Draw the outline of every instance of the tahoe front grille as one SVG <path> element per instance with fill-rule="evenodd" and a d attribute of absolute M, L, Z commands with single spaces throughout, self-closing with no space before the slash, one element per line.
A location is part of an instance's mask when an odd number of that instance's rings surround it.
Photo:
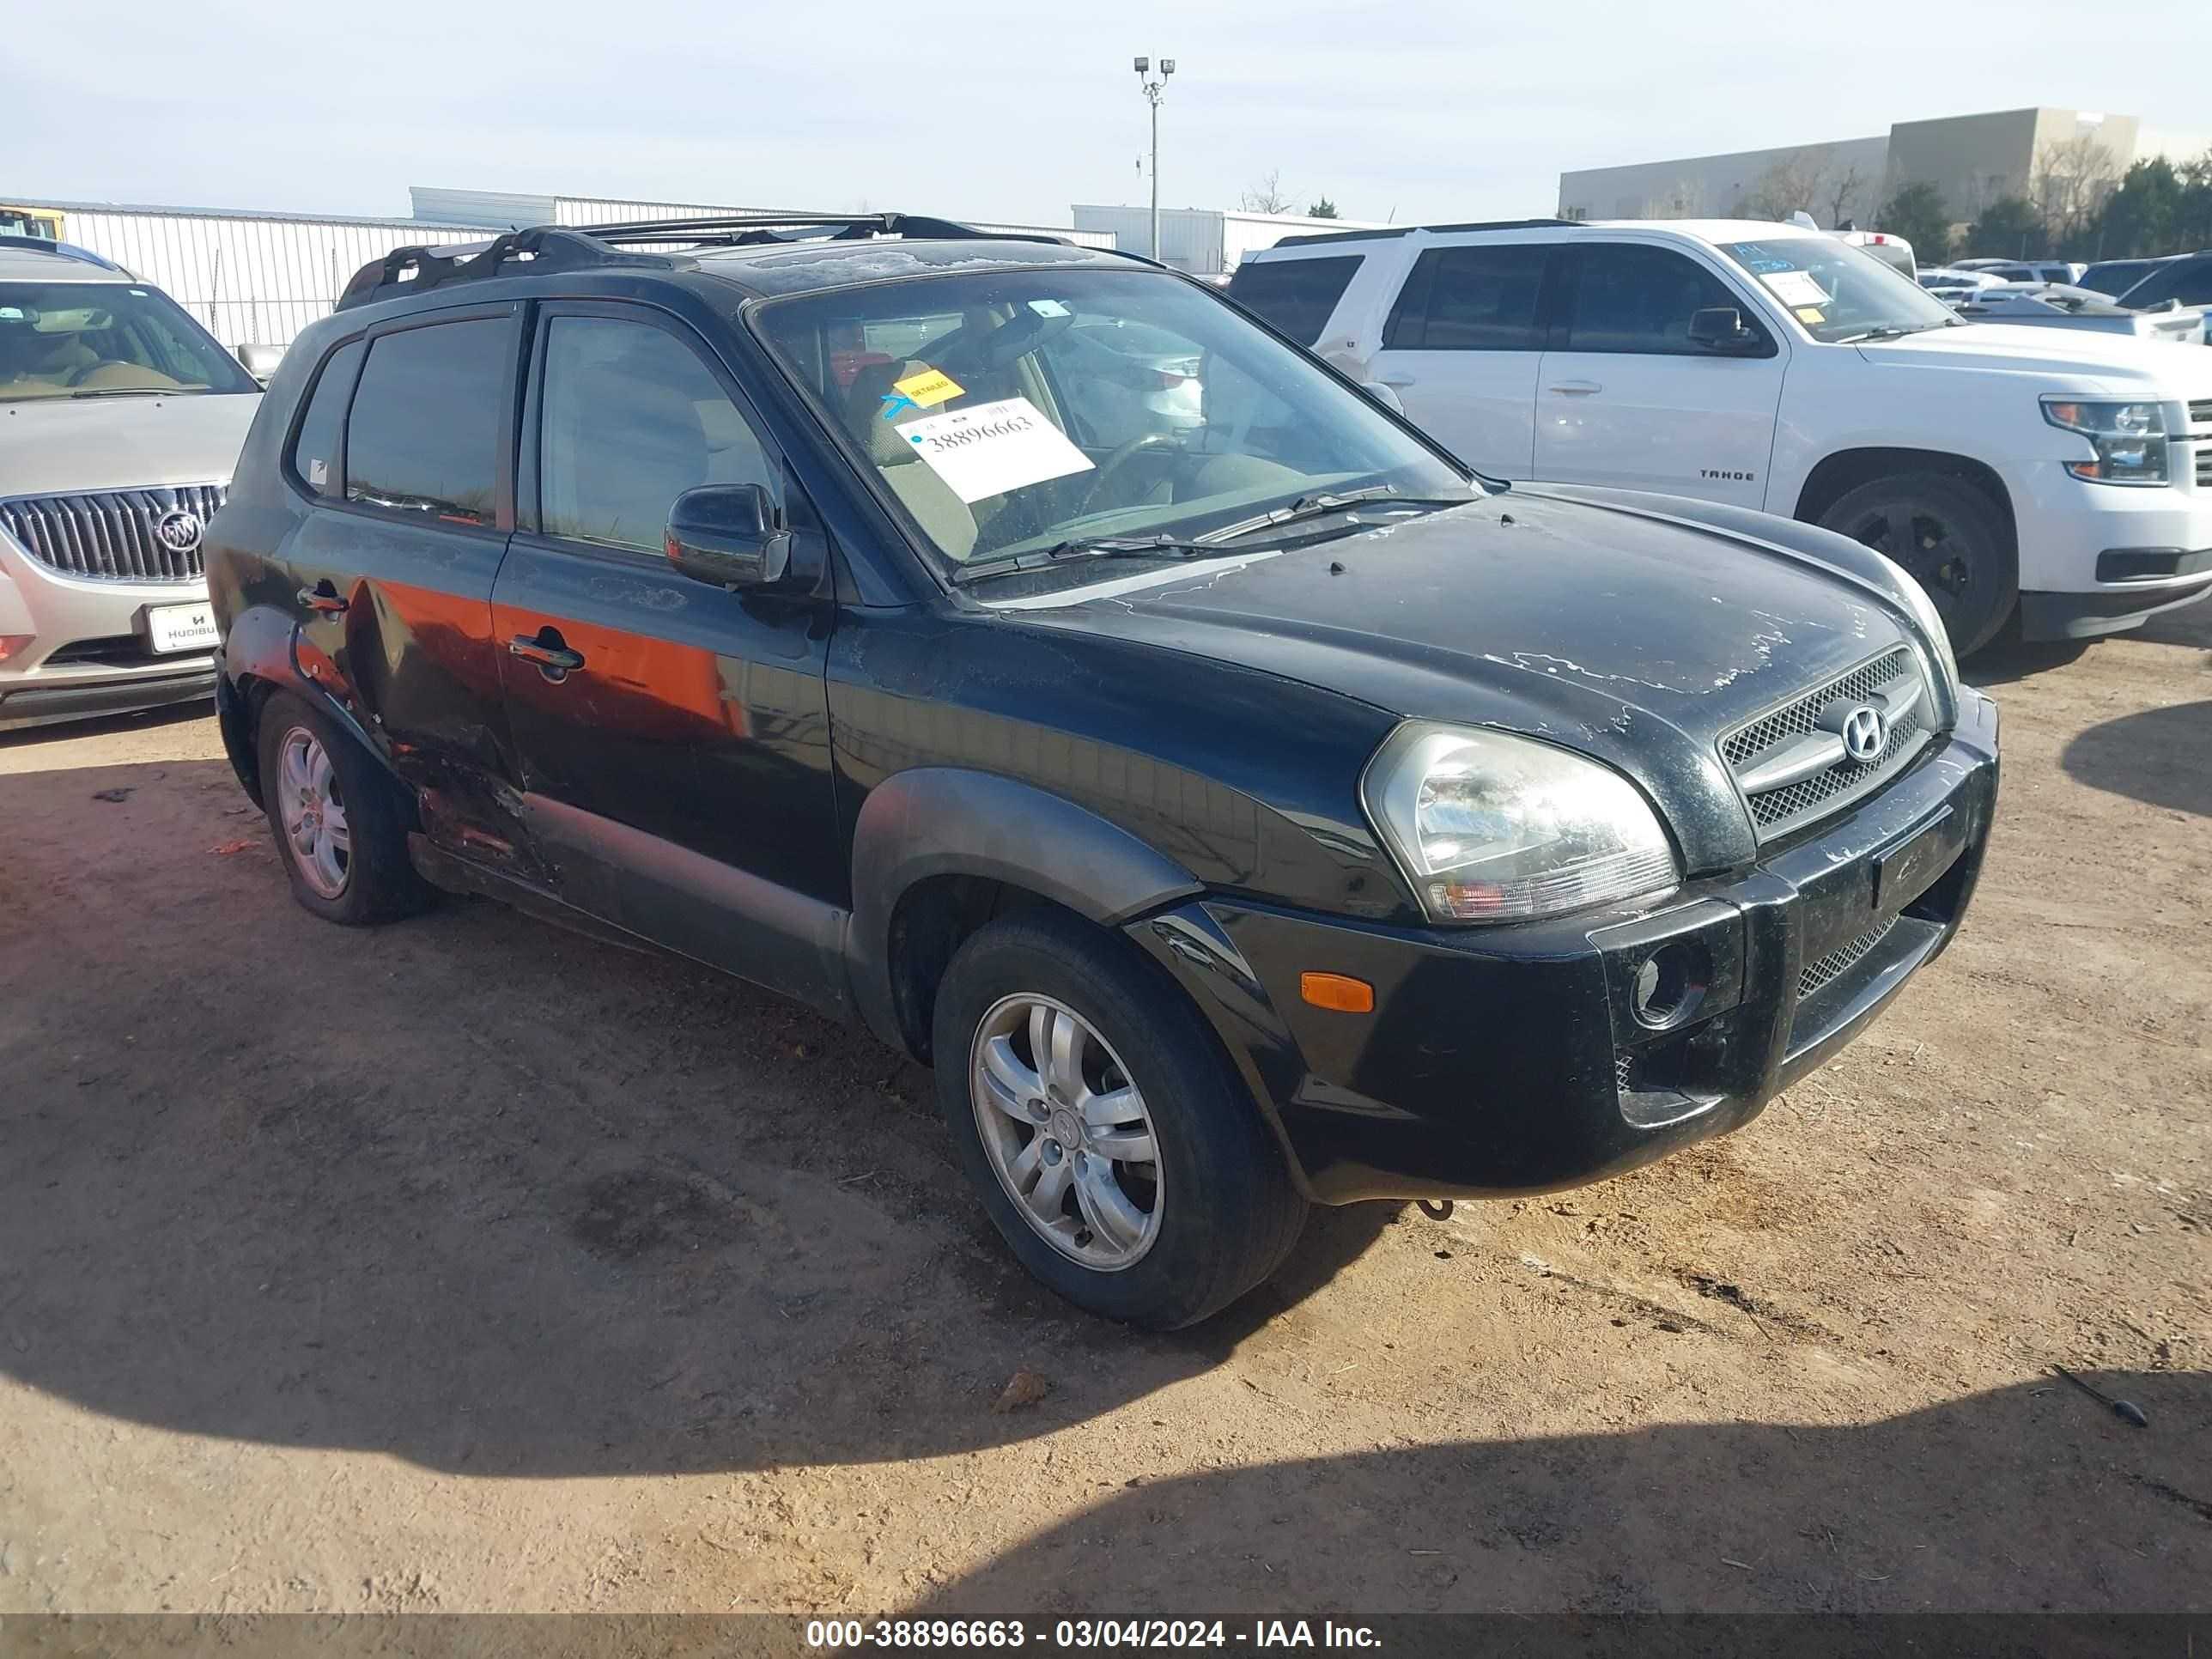
<path fill-rule="evenodd" d="M 203 532 L 228 495 L 222 484 L 199 484 L 0 499 L 0 526 L 37 562 L 58 572 L 82 579 L 142 582 L 197 581 L 204 574 L 204 551 L 199 534 L 191 535 L 189 546 L 179 550 L 157 532 L 157 527 L 179 512 L 191 514 Z"/>
<path fill-rule="evenodd" d="M 2193 428 L 2212 428 L 2212 399 L 2192 401 L 2189 405 L 2191 424 Z"/>
<path fill-rule="evenodd" d="M 1743 725 L 1722 738 L 1721 757 L 1743 792 L 1762 842 L 1814 823 L 1863 796 L 1910 760 L 1929 739 L 1932 716 L 1925 684 L 1913 653 L 1902 645 Z M 1874 708 L 1882 715 L 1883 736 L 1879 751 L 1863 762 L 1850 757 L 1841 732 L 1843 715 L 1856 708 Z"/>
<path fill-rule="evenodd" d="M 1895 915 L 1801 969 L 1797 999 L 1802 1001 L 1810 999 L 1841 976 L 1877 947 L 1896 926 L 1899 919 Z"/>
<path fill-rule="evenodd" d="M 2200 489 L 2212 489 L 2212 440 L 2209 440 L 2197 447 L 2195 465 L 2195 480 Z"/>

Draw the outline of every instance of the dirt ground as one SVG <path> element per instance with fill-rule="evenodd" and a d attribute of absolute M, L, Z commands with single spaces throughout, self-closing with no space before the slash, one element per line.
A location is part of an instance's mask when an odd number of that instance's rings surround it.
<path fill-rule="evenodd" d="M 1072 1313 L 1014 1269 L 957 1179 L 922 1072 L 763 993 L 466 902 L 381 932 L 331 929 L 298 907 L 198 713 L 0 739 L 0 1611 L 547 1609 L 1327 1613 L 1437 1609 L 2195 1609 L 2212 1599 L 2212 605 L 2137 635 L 1999 671 L 2008 753 L 1998 837 L 1964 936 L 1860 1042 L 1735 1137 L 1602 1187 L 1431 1219 L 1383 1205 L 1322 1214 L 1278 1283 L 1194 1333 L 1143 1338 Z M 2136 1430 L 2051 1375 L 2071 1365 L 2148 1413 Z M 1051 1384 L 1037 1404 L 1001 1413 L 993 1403 L 1022 1367 Z"/>

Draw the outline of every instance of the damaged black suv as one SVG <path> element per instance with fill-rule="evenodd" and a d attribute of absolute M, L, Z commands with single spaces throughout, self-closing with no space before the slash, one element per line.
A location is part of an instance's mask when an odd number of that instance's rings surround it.
<path fill-rule="evenodd" d="M 1291 1248 L 1308 1202 L 1511 1194 L 1588 1182 L 1740 1125 L 1856 1034 L 1957 929 L 1979 869 L 1997 793 L 1996 707 L 1959 682 L 1942 629 L 1917 586 L 1877 554 L 1816 528 L 1703 502 L 1483 480 L 1364 392 L 1202 284 L 1135 258 L 888 214 L 837 222 L 741 219 L 515 233 L 473 247 L 404 250 L 364 270 L 285 357 L 209 537 L 223 735 L 241 782 L 266 811 L 300 902 L 340 923 L 398 918 L 442 888 L 669 949 L 798 998 L 933 1065 L 952 1140 L 998 1231 L 1034 1273 L 1086 1309 L 1159 1328 L 1204 1317 L 1262 1280 Z"/>

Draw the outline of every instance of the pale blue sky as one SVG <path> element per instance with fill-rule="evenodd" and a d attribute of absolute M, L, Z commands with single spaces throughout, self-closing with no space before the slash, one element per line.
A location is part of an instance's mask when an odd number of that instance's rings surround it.
<path fill-rule="evenodd" d="M 2151 25 L 2100 19 L 2077 0 L 2008 0 L 1997 7 L 1877 0 L 1820 8 L 1718 0 L 1691 6 L 1399 4 L 1374 9 L 1303 0 L 1060 6 L 1031 3 L 684 6 L 668 0 L 465 0 L 425 8 L 264 4 L 260 0 L 76 0 L 43 27 L 0 37 L 0 74 L 9 88 L 0 200 L 15 192 L 65 198 L 404 215 L 409 184 L 659 198 L 934 210 L 969 216 L 1065 223 L 1072 201 L 1142 202 L 1146 113 L 1129 61 L 1138 52 L 1178 58 L 1163 121 L 1163 201 L 1223 206 L 1272 167 L 1301 202 L 1325 192 L 1347 216 L 1438 220 L 1549 212 L 1560 169 L 1875 134 L 1894 120 L 2041 104 L 2138 114 L 2152 127 L 2212 128 L 2212 4 L 2168 7 Z"/>

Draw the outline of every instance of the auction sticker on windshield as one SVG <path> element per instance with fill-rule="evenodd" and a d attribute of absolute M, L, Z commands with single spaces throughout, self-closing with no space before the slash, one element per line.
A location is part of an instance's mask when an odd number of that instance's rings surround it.
<path fill-rule="evenodd" d="M 1094 464 L 1025 398 L 1017 397 L 902 424 L 896 430 L 964 503 L 1092 468 Z"/>
<path fill-rule="evenodd" d="M 1822 307 L 1828 302 L 1830 297 L 1810 274 L 1802 270 L 1761 274 L 1760 280 L 1784 304 L 1792 307 Z"/>

